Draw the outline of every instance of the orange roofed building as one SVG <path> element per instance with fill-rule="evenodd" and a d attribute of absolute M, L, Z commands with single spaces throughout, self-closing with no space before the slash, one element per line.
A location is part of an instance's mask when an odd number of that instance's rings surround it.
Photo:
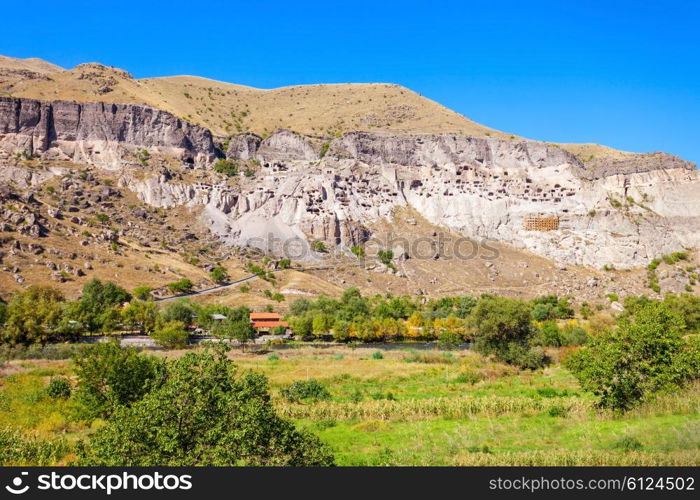
<path fill-rule="evenodd" d="M 250 313 L 250 321 L 252 326 L 257 329 L 268 330 L 272 328 L 280 326 L 286 328 L 288 327 L 288 323 L 282 320 L 281 315 L 276 313 L 262 312 L 264 313 Z"/>

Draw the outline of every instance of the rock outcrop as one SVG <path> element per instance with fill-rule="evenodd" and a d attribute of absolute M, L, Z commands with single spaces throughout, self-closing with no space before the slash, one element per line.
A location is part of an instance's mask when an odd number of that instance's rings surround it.
<path fill-rule="evenodd" d="M 629 160 L 619 171 L 609 167 L 604 172 L 598 167 L 592 172 L 579 159 L 558 147 L 532 141 L 514 141 L 453 136 L 395 136 L 383 134 L 349 133 L 331 142 L 322 159 L 309 140 L 284 131 L 246 148 L 228 147 L 231 159 L 257 158 L 262 166 L 254 179 L 239 178 L 239 188 L 223 185 L 184 185 L 160 182 L 157 178 L 132 183 L 130 187 L 149 203 L 204 205 L 207 224 L 230 244 L 271 247 L 268 240 L 322 240 L 331 245 L 351 246 L 368 237 L 371 222 L 390 215 L 394 206 L 411 206 L 431 222 L 445 226 L 471 238 L 490 238 L 535 252 L 561 262 L 599 267 L 607 264 L 620 268 L 640 266 L 661 255 L 700 244 L 700 180 L 693 164 L 665 155 L 639 155 L 639 166 Z M 533 219 L 556 220 L 552 230 L 533 230 L 526 222 Z M 231 145 L 254 141 L 248 134 L 233 139 Z"/>
<path fill-rule="evenodd" d="M 204 167 L 215 159 L 215 149 L 211 132 L 182 120 L 169 113 L 145 106 L 96 102 L 88 103 L 79 103 L 63 101 L 43 101 L 6 97 L 0 97 L 0 149 L 48 159 L 68 159 L 77 163 L 90 164 L 105 168 L 117 169 L 123 166 L 125 155 L 144 148 L 173 157 L 196 166 Z"/>
<path fill-rule="evenodd" d="M 575 156 L 554 145 L 533 141 L 446 135 L 393 135 L 385 133 L 352 132 L 330 141 L 282 130 L 264 139 L 248 132 L 228 139 L 227 158 L 254 166 L 254 177 L 247 167 L 234 180 L 205 169 L 197 181 L 187 175 L 171 175 L 170 168 L 186 173 L 192 165 L 206 168 L 215 158 L 216 150 L 210 132 L 149 107 L 98 103 L 83 104 L 0 98 L 0 149 L 122 170 L 120 185 L 136 193 L 146 203 L 157 207 L 203 206 L 203 223 L 229 245 L 254 246 L 279 250 L 290 240 L 305 246 L 313 239 L 348 248 L 369 238 L 374 221 L 391 215 L 396 206 L 410 206 L 431 223 L 443 226 L 470 238 L 497 240 L 566 263 L 600 267 L 605 265 L 626 268 L 645 265 L 652 259 L 671 252 L 700 247 L 700 178 L 694 164 L 663 153 L 639 155 L 625 154 L 617 159 L 583 163 Z M 180 165 L 143 166 L 124 160 L 142 148 L 179 160 Z M 8 163 L 0 177 L 29 186 L 41 182 L 41 176 L 12 169 Z M 46 169 L 44 175 L 59 175 Z"/>

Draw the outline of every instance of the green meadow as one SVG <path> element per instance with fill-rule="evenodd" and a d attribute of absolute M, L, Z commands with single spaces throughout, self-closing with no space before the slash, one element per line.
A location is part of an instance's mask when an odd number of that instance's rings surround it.
<path fill-rule="evenodd" d="M 319 436 L 333 450 L 337 465 L 696 465 L 700 463 L 700 384 L 679 393 L 663 395 L 623 415 L 596 408 L 593 397 L 581 391 L 574 377 L 558 363 L 537 371 L 521 371 L 468 351 L 420 351 L 407 348 L 388 350 L 349 347 L 315 348 L 310 346 L 259 353 L 232 352 L 230 356 L 241 370 L 255 370 L 266 374 L 278 413 Z M 105 422 L 78 420 L 73 400 L 50 398 L 45 391 L 51 378 L 62 374 L 75 382 L 71 360 L 15 360 L 4 363 L 0 380 L 0 448 L 18 446 L 7 436 L 22 436 L 24 446 L 41 450 L 30 457 L 19 451 L 3 450 L 4 464 L 46 463 L 70 464 L 75 444 Z M 298 380 L 317 380 L 329 391 L 330 399 L 290 403 L 282 395 L 282 389 Z M 168 357 L 177 356 L 184 351 L 169 352 Z M 553 351 L 555 357 L 566 354 Z"/>

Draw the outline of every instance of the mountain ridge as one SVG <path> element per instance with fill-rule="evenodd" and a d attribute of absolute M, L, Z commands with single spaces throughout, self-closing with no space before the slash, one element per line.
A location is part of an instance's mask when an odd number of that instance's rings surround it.
<path fill-rule="evenodd" d="M 0 95 L 52 100 L 99 101 L 146 105 L 169 112 L 192 123 L 208 128 L 216 135 L 225 137 L 248 130 L 264 137 L 280 129 L 291 129 L 303 135 L 334 135 L 357 130 L 412 134 L 437 134 L 441 133 L 522 140 L 520 136 L 496 130 L 477 123 L 433 100 L 400 85 L 389 83 L 340 83 L 293 85 L 269 89 L 263 89 L 192 75 L 161 76 L 135 79 L 126 71 L 96 63 L 82 63 L 71 69 L 64 69 L 39 59 L 24 60 L 1 56 L 0 61 Z M 607 146 L 590 143 L 556 143 L 586 163 L 599 159 L 623 158 L 642 153 L 625 152 Z M 26 64 L 34 68 L 45 68 L 40 78 L 27 79 L 27 75 L 2 76 L 1 68 Z"/>

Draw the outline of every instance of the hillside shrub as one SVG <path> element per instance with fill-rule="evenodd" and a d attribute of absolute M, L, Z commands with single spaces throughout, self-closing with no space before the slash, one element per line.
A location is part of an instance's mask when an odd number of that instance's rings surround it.
<path fill-rule="evenodd" d="M 329 400 L 331 396 L 327 388 L 315 379 L 309 379 L 296 381 L 280 390 L 283 398 L 290 402 L 312 402 L 316 401 Z"/>
<path fill-rule="evenodd" d="M 70 381 L 65 377 L 54 377 L 50 379 L 45 391 L 48 396 L 55 399 L 65 399 L 69 398 L 72 392 L 72 387 Z"/>

